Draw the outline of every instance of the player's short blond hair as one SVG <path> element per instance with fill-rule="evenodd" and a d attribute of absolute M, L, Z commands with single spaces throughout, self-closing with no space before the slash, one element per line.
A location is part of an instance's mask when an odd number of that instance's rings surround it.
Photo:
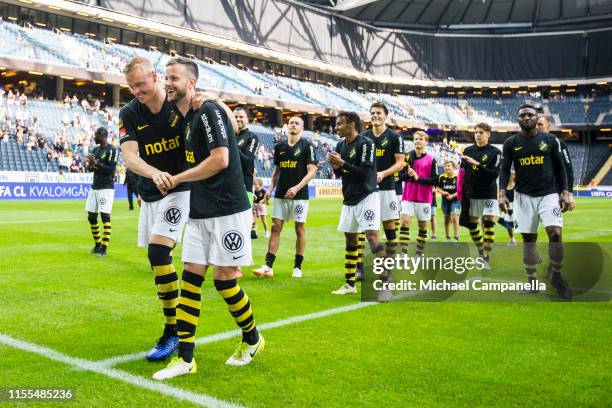
<path fill-rule="evenodd" d="M 123 69 L 123 73 L 127 75 L 135 69 L 140 67 L 143 71 L 148 72 L 154 71 L 152 63 L 146 58 L 140 56 L 136 56 L 127 63 Z"/>
<path fill-rule="evenodd" d="M 413 134 L 413 137 L 418 135 L 419 136 L 423 137 L 426 140 L 424 141 L 428 141 L 428 134 L 424 131 L 418 131 Z"/>

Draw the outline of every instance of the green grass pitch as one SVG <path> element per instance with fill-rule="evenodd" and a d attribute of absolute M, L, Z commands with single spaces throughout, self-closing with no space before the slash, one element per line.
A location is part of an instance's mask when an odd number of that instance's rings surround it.
<path fill-rule="evenodd" d="M 612 311 L 609 303 L 539 303 L 402 302 L 372 305 L 343 313 L 263 330 L 267 348 L 250 366 L 238 368 L 223 365 L 239 338 L 232 338 L 200 345 L 196 350 L 198 373 L 166 382 L 173 387 L 249 407 L 481 407 L 501 406 L 608 407 L 612 397 L 612 363 L 611 359 Z M 136 248 L 137 211 L 128 211 L 126 200 L 115 201 L 109 257 L 101 259 L 88 254 L 93 244 L 82 201 L 0 201 L 0 334 L 53 349 L 68 356 L 92 362 L 146 350 L 161 333 L 162 316 L 145 250 Z M 358 303 L 360 298 L 329 294 L 343 283 L 344 238 L 336 229 L 340 208 L 339 199 L 313 199 L 307 224 L 308 240 L 302 280 L 291 279 L 295 236 L 292 224 L 286 224 L 272 279 L 256 278 L 247 269 L 240 283 L 251 299 L 258 325 Z M 196 406 L 169 393 L 164 394 L 0 343 L 0 388 L 70 388 L 76 390 L 76 400 L 52 406 L 159 407 Z M 609 199 L 579 199 L 577 210 L 566 217 L 565 241 L 612 242 Z M 236 326 L 208 277 L 204 284 L 202 310 L 197 338 L 235 330 Z M 113 368 L 146 379 L 164 365 L 137 359 L 118 364 Z M 254 241 L 254 266 L 262 264 L 267 242 L 259 223 L 260 239 Z M 174 264 L 181 272 L 180 245 L 174 252 Z M 497 241 L 508 241 L 505 232 L 497 225 Z M 438 236 L 443 236 L 442 217 L 438 211 Z M 466 229 L 462 229 L 462 240 L 469 240 Z M 48 406 L 43 401 L 32 405 Z"/>

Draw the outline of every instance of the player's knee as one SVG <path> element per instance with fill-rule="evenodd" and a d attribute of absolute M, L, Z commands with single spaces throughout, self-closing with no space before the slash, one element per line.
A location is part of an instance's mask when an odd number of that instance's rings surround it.
<path fill-rule="evenodd" d="M 110 214 L 106 213 L 100 213 L 101 218 L 103 223 L 110 222 L 111 220 Z"/>
<path fill-rule="evenodd" d="M 562 237 L 560 228 L 556 227 L 548 230 L 547 229 L 547 234 L 550 242 L 561 242 Z"/>
<path fill-rule="evenodd" d="M 92 223 L 92 225 L 97 223 L 97 213 L 88 212 L 88 220 L 91 225 Z"/>
<path fill-rule="evenodd" d="M 469 222 L 468 225 L 468 229 L 471 230 L 478 229 L 478 224 L 474 222 Z"/>
<path fill-rule="evenodd" d="M 282 229 L 281 225 L 275 222 L 273 222 L 271 230 L 272 234 L 280 234 L 280 233 Z"/>
<path fill-rule="evenodd" d="M 171 248 L 164 245 L 150 243 L 148 246 L 148 258 L 151 266 L 155 266 L 168 265 L 172 263 L 171 252 Z"/>

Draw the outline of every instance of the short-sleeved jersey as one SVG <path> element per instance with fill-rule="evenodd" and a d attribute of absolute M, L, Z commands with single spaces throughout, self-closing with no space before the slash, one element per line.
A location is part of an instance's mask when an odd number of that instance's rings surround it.
<path fill-rule="evenodd" d="M 91 153 L 95 158 L 98 164 L 96 169 L 93 170 L 93 179 L 92 188 L 93 190 L 108 189 L 114 189 L 114 183 L 115 173 L 118 156 L 118 150 L 113 146 L 109 144 L 103 147 L 99 146 L 95 147 Z"/>
<path fill-rule="evenodd" d="M 551 134 L 539 132 L 534 137 L 525 137 L 520 133 L 513 135 L 506 140 L 503 147 L 504 165 L 508 168 L 513 163 L 515 172 L 515 191 L 524 194 L 537 197 L 559 192 L 561 188 L 567 188 L 567 179 L 560 144 L 557 138 Z M 500 179 L 500 183 L 507 183 L 507 180 Z"/>
<path fill-rule="evenodd" d="M 479 162 L 481 166 L 473 165 L 464 161 L 462 163 L 465 172 L 464 185 L 464 189 L 469 192 L 469 197 L 476 199 L 497 199 L 497 177 L 498 179 L 501 163 L 501 150 L 490 144 L 480 147 L 476 145 L 468 146 L 464 151 L 464 155 L 468 156 Z"/>
<path fill-rule="evenodd" d="M 255 157 L 260 145 L 259 139 L 256 134 L 252 132 L 247 128 L 245 128 L 236 135 L 236 140 L 239 150 L 246 191 L 251 192 L 253 191 L 253 184 L 255 165 Z"/>
<path fill-rule="evenodd" d="M 213 218 L 235 214 L 247 210 L 250 206 L 244 185 L 239 153 L 230 120 L 224 110 L 212 101 L 206 101 L 197 112 L 190 110 L 185 119 L 184 125 L 185 145 L 185 157 L 188 166 L 195 167 L 210 156 L 213 149 L 224 147 L 228 148 L 229 154 L 229 160 L 228 167 L 209 178 L 192 182 L 190 200 L 190 218 L 199 219 Z"/>
<path fill-rule="evenodd" d="M 342 159 L 347 163 L 362 169 L 363 174 L 358 174 L 344 168 L 336 170 L 336 174 L 340 175 L 342 179 L 343 205 L 356 205 L 371 193 L 377 191 L 376 174 L 375 147 L 374 142 L 370 139 L 362 135 L 358 135 L 352 143 L 347 143 L 344 139 L 337 144 L 335 151 L 339 153 Z"/>
<path fill-rule="evenodd" d="M 120 142 L 134 141 L 138 142 L 139 155 L 146 163 L 161 171 L 167 172 L 172 175 L 176 175 L 186 169 L 183 138 L 181 133 L 182 127 L 182 121 L 180 113 L 174 109 L 172 104 L 165 100 L 159 113 L 153 114 L 145 104 L 140 103 L 137 99 L 133 99 L 121 109 L 119 114 Z M 137 190 L 145 202 L 152 202 L 160 200 L 163 196 L 153 181 L 146 177 L 139 177 Z M 186 191 L 190 188 L 188 183 L 183 183 L 168 192 Z"/>
<path fill-rule="evenodd" d="M 311 142 L 301 137 L 298 142 L 291 147 L 286 140 L 275 145 L 274 150 L 274 163 L 279 169 L 279 177 L 275 192 L 275 198 L 284 198 L 288 189 L 298 184 L 307 174 L 308 170 L 307 168 L 309 164 L 318 164 L 314 147 Z M 309 197 L 308 186 L 304 186 L 294 197 L 295 200 L 307 200 Z"/>
<path fill-rule="evenodd" d="M 378 172 L 386 170 L 395 164 L 395 154 L 403 154 L 403 143 L 400 135 L 387 127 L 386 130 L 377 137 L 376 137 L 371 129 L 366 131 L 363 135 L 373 141 L 375 145 L 376 165 L 376 171 Z M 394 175 L 390 175 L 382 180 L 378 185 L 379 190 L 383 191 L 395 189 L 395 179 Z"/>
<path fill-rule="evenodd" d="M 258 203 L 262 202 L 262 201 L 265 196 L 266 192 L 263 188 L 260 190 L 255 190 L 254 193 L 254 197 L 253 201 L 254 203 Z"/>
<path fill-rule="evenodd" d="M 441 173 L 438 178 L 438 185 L 442 191 L 446 192 L 450 194 L 455 194 L 457 191 L 457 174 L 449 175 L 446 173 Z M 442 201 L 455 201 L 458 199 L 449 200 L 444 196 L 442 196 Z"/>

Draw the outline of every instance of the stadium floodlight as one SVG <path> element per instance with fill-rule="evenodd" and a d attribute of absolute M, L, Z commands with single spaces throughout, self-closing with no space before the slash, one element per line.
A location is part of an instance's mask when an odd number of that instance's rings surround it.
<path fill-rule="evenodd" d="M 334 10 L 339 11 L 346 11 L 366 5 L 377 1 L 379 0 L 338 0 L 333 8 Z"/>

